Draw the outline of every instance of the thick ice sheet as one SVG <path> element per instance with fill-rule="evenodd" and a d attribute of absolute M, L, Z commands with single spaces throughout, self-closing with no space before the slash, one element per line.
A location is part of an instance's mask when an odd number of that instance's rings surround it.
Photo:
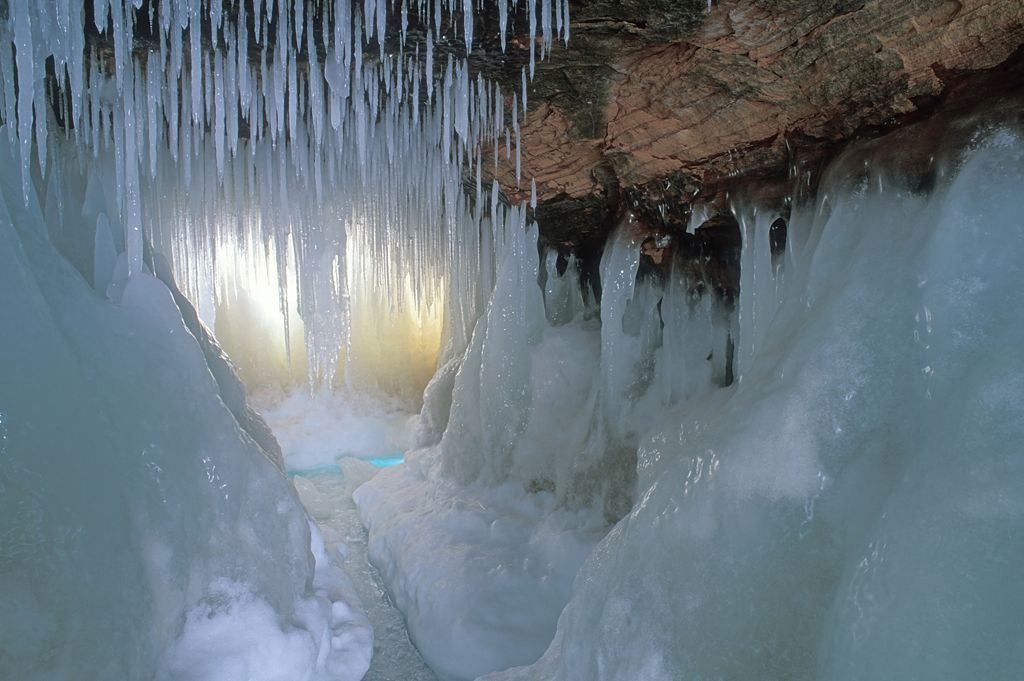
<path fill-rule="evenodd" d="M 357 679 L 365 672 L 370 646 L 365 621 L 346 611 L 343 582 L 323 561 L 305 514 L 287 481 L 242 432 L 221 400 L 201 350 L 187 330 L 166 286 L 142 270 L 130 276 L 116 264 L 105 290 L 96 292 L 52 246 L 58 240 L 71 250 L 98 224 L 93 211 L 110 207 L 84 201 L 85 182 L 70 159 L 61 157 L 61 174 L 50 178 L 45 216 L 33 183 L 26 203 L 7 141 L 0 148 L 0 427 L 0 676 L 21 679 L 152 679 L 190 681 L 198 679 Z"/>

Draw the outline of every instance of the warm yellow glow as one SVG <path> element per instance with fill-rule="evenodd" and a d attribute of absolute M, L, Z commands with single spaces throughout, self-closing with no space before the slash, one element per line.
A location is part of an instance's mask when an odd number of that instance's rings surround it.
<path fill-rule="evenodd" d="M 443 335 L 445 278 L 436 263 L 415 262 L 390 242 L 371 245 L 365 240 L 375 238 L 357 224 L 351 226 L 345 256 L 327 256 L 318 275 L 324 277 L 334 309 L 324 309 L 325 302 L 317 300 L 316 314 L 336 315 L 339 324 L 345 313 L 341 300 L 348 299 L 348 342 L 340 345 L 333 386 L 383 392 L 405 399 L 413 409 L 418 406 L 423 389 L 435 371 Z M 214 240 L 215 262 L 205 270 L 177 272 L 179 280 L 187 282 L 190 297 L 196 301 L 201 314 L 251 390 L 281 389 L 308 381 L 310 373 L 305 336 L 306 329 L 299 312 L 297 271 L 294 245 L 289 237 L 279 253 L 279 241 L 262 242 L 253 231 L 222 229 Z"/>
<path fill-rule="evenodd" d="M 286 292 L 281 292 L 277 252 L 272 242 L 266 249 L 262 243 L 254 244 L 230 235 L 218 240 L 217 251 L 215 335 L 236 366 L 248 387 L 255 390 L 292 385 L 305 380 L 307 363 L 303 325 L 298 313 L 292 248 L 289 243 L 282 255 L 286 266 Z"/>
<path fill-rule="evenodd" d="M 350 293 L 351 319 L 349 346 L 341 361 L 338 379 L 353 388 L 379 390 L 418 403 L 423 389 L 435 371 L 442 338 L 444 299 L 444 279 L 439 273 L 422 279 L 418 290 L 414 282 L 412 268 L 394 262 L 362 241 L 358 230 L 354 230 L 347 244 L 346 281 Z"/>

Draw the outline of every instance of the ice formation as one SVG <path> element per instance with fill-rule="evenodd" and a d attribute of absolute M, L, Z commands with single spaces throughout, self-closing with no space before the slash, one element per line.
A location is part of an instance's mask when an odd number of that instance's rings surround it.
<path fill-rule="evenodd" d="M 435 54 L 435 41 L 457 39 L 472 53 L 475 17 L 488 8 L 468 0 L 409 0 L 356 3 L 348 0 L 281 0 L 239 5 L 226 12 L 222 3 L 187 0 L 142 5 L 136 0 L 94 2 L 91 17 L 72 3 L 38 3 L 0 23 L 0 38 L 16 48 L 0 52 L 0 70 L 5 74 L 2 107 L 9 140 L 19 147 L 23 192 L 28 194 L 34 161 L 45 177 L 51 153 L 47 130 L 73 139 L 82 163 L 90 154 L 113 168 L 111 229 L 123 234 L 125 274 L 142 271 L 146 240 L 167 257 L 181 287 L 228 348 L 249 383 L 261 388 L 304 380 L 313 385 L 347 384 L 403 393 L 415 403 L 442 350 L 450 356 L 462 350 L 489 290 L 478 285 L 494 267 L 490 240 L 507 226 L 504 206 L 485 207 L 480 164 L 509 132 L 513 119 L 498 86 L 472 73 L 466 58 Z M 530 0 L 531 43 L 550 51 L 555 35 L 568 39 L 568 2 Z M 407 42 L 409 14 L 434 27 L 423 44 Z M 519 0 L 498 3 L 502 44 Z M 57 96 L 50 102 L 43 63 L 53 59 Z M 389 13 L 398 12 L 403 28 L 388 45 Z M 476 174 L 476 197 L 463 192 L 463 174 Z M 86 51 L 85 35 L 88 24 L 101 35 Z M 390 346 L 375 342 L 380 332 L 396 341 Z M 113 45 L 113 56 L 101 48 L 106 37 Z"/>
<path fill-rule="evenodd" d="M 39 174 L 29 183 L 26 203 L 14 147 L 2 140 L 0 146 L 0 288 L 5 333 L 0 337 L 4 379 L 0 383 L 0 599 L 4 603 L 0 641 L 3 675 L 21 679 L 154 678 L 168 681 L 203 679 L 359 679 L 368 665 L 372 634 L 349 593 L 343 575 L 330 565 L 292 489 L 227 410 L 204 356 L 165 284 L 144 270 L 128 276 L 122 244 L 104 225 L 117 208 L 95 192 L 97 177 L 75 173 L 74 149 L 54 149 L 44 193 L 38 192 Z"/>
<path fill-rule="evenodd" d="M 636 225 L 625 224 L 607 247 L 601 269 L 604 286 L 598 322 L 592 291 L 581 291 L 578 264 L 570 257 L 559 275 L 554 252 L 545 260 L 543 291 L 537 284 L 540 273 L 535 249 L 536 231 L 513 231 L 504 245 L 493 294 L 465 352 L 453 369 L 442 367 L 426 393 L 420 441 L 430 445 L 407 454 L 405 466 L 383 471 L 354 495 L 370 534 L 369 552 L 406 617 L 412 639 L 432 668 L 447 679 L 473 679 L 487 672 L 532 662 L 547 648 L 579 567 L 613 521 L 628 511 L 632 500 L 638 438 L 665 406 L 712 387 L 707 356 L 725 341 L 713 332 L 708 298 L 696 303 L 683 291 L 666 291 L 660 309 L 678 336 L 664 342 L 679 354 L 662 358 L 659 286 L 650 281 L 636 282 L 640 242 Z M 449 417 L 435 420 L 435 410 Z"/>
<path fill-rule="evenodd" d="M 1024 180 L 1024 147 L 1019 132 L 975 120 L 951 127 L 938 159 L 904 158 L 907 137 L 861 145 L 834 164 L 816 200 L 793 207 L 788 252 L 773 264 L 766 233 L 776 215 L 736 202 L 746 237 L 738 327 L 736 384 L 661 409 L 637 447 L 636 504 L 586 559 L 547 653 L 533 665 L 485 676 L 488 681 L 717 678 L 854 679 L 1015 679 L 1024 660 L 1019 643 L 1024 590 L 1019 571 L 1024 503 L 1020 490 L 1024 371 L 1019 352 L 1024 336 L 1019 316 L 1024 242 L 1017 197 Z"/>
<path fill-rule="evenodd" d="M 339 572 L 332 566 L 286 483 L 244 432 L 240 415 L 223 409 L 225 384 L 210 378 L 227 367 L 208 363 L 165 284 L 173 277 L 208 327 L 214 329 L 250 385 L 366 388 L 394 394 L 415 406 L 439 356 L 449 364 L 462 354 L 494 280 L 495 258 L 508 234 L 526 229 L 526 211 L 507 208 L 481 177 L 485 157 L 499 164 L 499 141 L 509 136 L 509 105 L 497 86 L 477 76 L 457 50 L 432 51 L 432 41 L 460 39 L 469 53 L 482 3 L 455 0 L 222 2 L 97 0 L 90 7 L 65 0 L 16 6 L 0 20 L 0 52 L 3 174 L 4 323 L 4 379 L 0 394 L 2 517 L 3 669 L 20 677 L 71 678 L 77 668 L 110 678 L 204 679 L 355 679 L 367 668 L 371 634 Z M 434 25 L 425 45 L 408 41 L 409 13 Z M 502 42 L 517 3 L 500 6 Z M 559 36 L 568 38 L 568 3 L 554 3 L 563 16 Z M 548 17 L 540 25 L 546 51 L 554 38 Z M 391 15 L 403 23 L 396 43 L 387 33 Z M 464 192 L 464 175 L 476 175 L 476 196 Z"/>
<path fill-rule="evenodd" d="M 786 208 L 733 197 L 743 239 L 739 299 L 725 305 L 678 271 L 662 281 L 638 276 L 640 234 L 627 222 L 610 238 L 601 263 L 602 297 L 582 285 L 575 259 L 551 252 L 539 260 L 527 206 L 505 206 L 485 165 L 506 163 L 522 189 L 521 126 L 537 61 L 569 36 L 568 0 L 498 0 L 499 39 L 505 46 L 511 11 L 528 21 L 530 61 L 515 92 L 502 92 L 444 46 L 455 37 L 472 51 L 483 3 L 466 0 L 258 0 L 253 3 L 95 0 L 92 15 L 63 0 L 37 3 L 0 21 L 0 112 L 0 308 L 17 333 L 0 336 L 4 370 L 0 399 L 0 668 L 20 678 L 74 678 L 82 667 L 103 678 L 212 679 L 360 679 L 373 637 L 348 584 L 288 487 L 230 413 L 158 270 L 169 269 L 253 386 L 367 389 L 398 396 L 404 409 L 422 404 L 416 450 L 355 493 L 370 534 L 369 549 L 426 660 L 446 678 L 601 680 L 707 678 L 1014 678 L 1021 667 L 1021 459 L 1021 226 L 1016 211 L 1024 168 L 1020 133 L 971 125 L 977 138 L 948 140 L 938 162 L 916 159 L 934 185 L 926 192 L 899 171 L 886 143 L 862 146 L 837 163 L 816 196 Z M 297 468 L 373 449 L 350 441 L 345 450 L 299 454 Z M 771 253 L 770 225 L 789 214 L 787 251 Z M 410 13 L 429 28 L 421 44 L 407 31 Z M 315 484 L 300 483 L 317 512 L 325 509 Z M 88 22 L 101 37 L 86 49 Z"/>
<path fill-rule="evenodd" d="M 407 454 L 407 466 L 383 472 L 355 493 L 370 534 L 370 553 L 408 618 L 410 633 L 428 662 L 448 679 L 467 679 L 537 657 L 559 622 L 550 646 L 534 664 L 485 677 L 489 680 L 747 678 L 815 679 L 1013 677 L 1020 665 L 1018 614 L 1024 591 L 1017 569 L 1024 505 L 1019 489 L 1022 395 L 1020 281 L 1024 244 L 1015 202 L 1024 177 L 1024 144 L 1005 109 L 949 125 L 936 148 L 908 156 L 901 136 L 855 147 L 833 165 L 817 194 L 790 207 L 732 199 L 742 236 L 740 296 L 725 307 L 680 270 L 661 283 L 638 275 L 640 232 L 627 222 L 610 238 L 601 265 L 600 323 L 570 262 L 561 277 L 550 252 L 540 273 L 528 233 L 508 239 L 492 295 L 462 359 L 436 375 L 424 405 L 422 449 Z M 773 252 L 770 230 L 781 214 L 789 217 L 785 252 Z M 620 519 L 580 567 L 579 561 L 610 521 Z M 729 387 L 722 361 L 735 346 Z"/>

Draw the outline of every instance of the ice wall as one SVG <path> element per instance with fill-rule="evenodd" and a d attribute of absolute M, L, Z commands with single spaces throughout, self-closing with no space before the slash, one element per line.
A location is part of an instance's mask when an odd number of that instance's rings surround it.
<path fill-rule="evenodd" d="M 653 280 L 636 281 L 642 232 L 634 222 L 626 222 L 613 234 L 601 265 L 604 292 L 599 311 L 586 306 L 574 258 L 568 258 L 560 275 L 555 253 L 546 256 L 542 278 L 536 248 L 537 228 L 508 230 L 490 301 L 458 363 L 442 368 L 425 397 L 423 420 L 427 431 L 437 427 L 436 412 L 449 414 L 439 438 L 425 438 L 426 447 L 406 454 L 406 465 L 381 472 L 354 494 L 363 519 L 370 531 L 370 556 L 407 618 L 410 635 L 432 668 L 447 679 L 472 679 L 484 673 L 537 660 L 549 643 L 579 567 L 609 526 L 633 506 L 637 439 L 667 404 L 714 390 L 708 357 L 717 342 L 711 329 L 709 297 L 694 301 L 681 277 L 672 290 Z M 678 335 L 663 344 L 661 313 L 671 319 Z M 666 358 L 664 347 L 685 346 L 676 358 Z M 686 334 L 691 325 L 703 330 Z"/>
<path fill-rule="evenodd" d="M 637 448 L 638 498 L 631 512 L 597 546 L 575 579 L 572 599 L 561 615 L 553 643 L 535 665 L 487 676 L 488 681 L 664 679 L 1013 679 L 1024 661 L 1020 640 L 1024 585 L 1018 564 L 1024 552 L 1024 457 L 1021 292 L 1024 235 L 1018 196 L 1024 181 L 1024 146 L 1019 133 L 974 119 L 951 126 L 942 145 L 921 152 L 920 130 L 854 149 L 834 165 L 814 201 L 795 208 L 789 223 L 790 249 L 778 272 L 765 266 L 768 220 L 739 205 L 748 237 L 740 311 L 736 385 L 662 411 Z M 776 293 L 771 277 L 784 277 Z"/>
<path fill-rule="evenodd" d="M 200 346 L 187 329 L 167 287 L 144 268 L 128 276 L 123 242 L 117 244 L 106 226 L 117 208 L 89 191 L 88 173 L 77 173 L 73 148 L 54 146 L 45 183 L 36 165 L 25 195 L 11 145 L 0 141 L 0 531 L 0 676 L 22 679 L 359 679 L 368 664 L 372 635 L 358 612 L 335 608 L 351 600 L 344 579 L 330 566 L 289 483 L 244 433 L 223 403 Z M 71 263 L 92 262 L 94 288 Z M 68 259 L 56 250 L 61 242 Z"/>

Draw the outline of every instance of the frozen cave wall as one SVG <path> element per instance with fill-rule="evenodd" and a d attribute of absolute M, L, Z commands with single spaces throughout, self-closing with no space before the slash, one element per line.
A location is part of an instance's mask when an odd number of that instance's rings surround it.
<path fill-rule="evenodd" d="M 287 677 L 360 675 L 369 635 L 359 618 L 337 620 L 329 602 L 344 595 L 316 574 L 325 560 L 287 483 L 259 453 L 235 384 L 192 314 L 156 278 L 168 269 L 141 245 L 142 222 L 158 225 L 191 293 L 222 294 L 205 280 L 222 238 L 276 266 L 274 293 L 290 344 L 290 307 L 303 306 L 310 376 L 330 383 L 350 330 L 345 315 L 316 315 L 349 302 L 348 280 L 387 303 L 392 277 L 410 274 L 409 309 L 436 311 L 442 366 L 426 391 L 420 449 L 355 495 L 371 535 L 370 551 L 426 660 L 447 679 L 471 679 L 495 670 L 506 679 L 738 678 L 853 679 L 866 664 L 876 678 L 953 678 L 983 669 L 988 678 L 1008 678 L 1019 666 L 1020 469 L 1017 291 L 1020 232 L 1013 201 L 1021 180 L 1019 107 L 994 104 L 1019 79 L 1022 9 L 1016 2 L 556 2 L 573 20 L 552 25 L 551 3 L 523 3 L 475 25 L 478 49 L 462 62 L 475 28 L 449 19 L 435 52 L 392 61 L 397 31 L 421 38 L 428 19 L 408 25 L 382 1 L 363 26 L 331 26 L 328 14 L 279 12 L 259 25 L 288 49 L 255 44 L 214 6 L 175 4 L 167 40 L 136 21 L 139 63 L 124 60 L 123 14 L 111 13 L 111 32 L 85 31 L 89 60 L 9 11 L 4 28 L 18 45 L 18 89 L 6 78 L 2 296 L 22 332 L 2 340 L 13 380 L 0 385 L 4 548 L 0 587 L 21 616 L 0 655 L 20 672 L 69 676 L 81 658 L 106 676 L 192 678 L 224 660 L 203 647 L 212 630 L 254 632 L 234 670 L 274 662 Z M 822 172 L 840 148 L 987 87 L 996 115 L 943 124 L 851 150 Z M 660 278 L 642 265 L 639 240 L 654 226 L 688 243 L 690 261 Z M 68 97 L 51 97 L 49 65 L 31 72 L 33 49 L 43 65 L 70 53 Z M 341 282 L 344 241 L 377 262 Z M 112 634 L 137 643 L 111 659 L 90 658 Z M 784 254 L 773 251 L 770 226 L 782 216 L 790 223 Z M 374 336 L 389 327 L 367 324 L 363 345 L 388 363 Z M 70 111 L 80 146 L 68 150 L 52 138 L 71 135 Z M 60 245 L 75 234 L 91 255 Z M 505 87 L 472 80 L 477 69 Z"/>
<path fill-rule="evenodd" d="M 1019 98 L 964 119 L 915 127 L 848 150 L 828 168 L 816 198 L 794 206 L 789 225 L 790 242 L 783 260 L 771 262 L 767 219 L 744 220 L 746 243 L 739 309 L 736 385 L 667 408 L 637 447 L 638 502 L 591 553 L 578 575 L 552 644 L 537 664 L 488 676 L 487 681 L 653 679 L 1013 679 L 1023 662 L 1020 617 L 1024 587 L 1016 565 L 1023 548 L 1022 396 L 1020 279 L 1024 240 L 1018 197 L 1024 174 Z M 935 148 L 907 155 L 921 135 L 939 142 Z M 923 190 L 917 173 L 927 167 L 934 181 Z"/>
<path fill-rule="evenodd" d="M 20 679 L 238 679 L 258 669 L 269 678 L 360 678 L 369 660 L 371 634 L 358 613 L 344 619 L 332 615 L 331 604 L 351 597 L 332 574 L 329 562 L 290 484 L 231 412 L 228 405 L 244 406 L 244 393 L 226 391 L 231 367 L 208 360 L 215 346 L 187 326 L 169 288 L 148 270 L 125 276 L 122 247 L 106 225 L 118 211 L 107 202 L 114 179 L 99 167 L 78 173 L 73 148 L 54 144 L 51 171 L 44 180 L 37 165 L 24 196 L 14 149 L 4 140 L 0 147 L 0 297 L 4 331 L 0 339 L 0 599 L 5 604 L 0 626 L 0 669 Z M 93 263 L 86 277 L 70 263 Z M 90 252 L 57 249 L 85 243 Z"/>
<path fill-rule="evenodd" d="M 537 270 L 500 259 L 494 294 L 461 360 L 444 366 L 426 392 L 424 449 L 409 455 L 407 467 L 379 476 L 355 495 L 371 535 L 370 550 L 427 661 L 449 679 L 465 679 L 533 659 L 554 636 L 540 661 L 499 679 L 746 678 L 845 679 L 870 656 L 877 678 L 911 677 L 931 634 L 909 637 L 907 651 L 883 650 L 884 633 L 863 644 L 862 631 L 884 632 L 912 620 L 941 639 L 948 656 L 917 668 L 955 679 L 970 649 L 992 636 L 986 670 L 1009 679 L 1016 661 L 1008 636 L 994 636 L 1011 618 L 1012 605 L 969 625 L 938 630 L 930 613 L 914 621 L 912 599 L 863 616 L 860 587 L 886 540 L 871 528 L 913 493 L 902 472 L 931 459 L 927 445 L 898 438 L 872 443 L 872 433 L 905 419 L 923 429 L 927 408 L 914 386 L 934 365 L 917 362 L 913 321 L 933 313 L 913 287 L 940 274 L 913 260 L 936 222 L 955 233 L 977 164 L 951 189 L 951 178 L 974 149 L 960 132 L 986 128 L 976 111 L 999 111 L 991 120 L 1018 123 L 1002 95 L 1018 93 L 1024 12 L 1016 3 L 678 3 L 664 13 L 651 3 L 573 3 L 572 38 L 536 64 L 538 78 L 527 86 L 517 156 L 500 158 L 495 175 L 506 196 L 533 203 L 545 254 Z M 651 229 L 674 236 L 676 266 L 662 290 L 635 252 Z M 840 152 L 852 142 L 885 134 L 939 110 L 934 122 L 888 140 L 906 155 L 858 152 L 870 181 Z M 1022 587 L 1007 572 L 1008 547 L 980 587 L 950 599 L 951 611 L 994 598 L 1003 579 L 1016 599 Z M 965 532 L 930 579 L 946 590 L 976 545 Z M 1012 500 L 999 520 L 977 531 L 995 542 L 1011 541 L 1019 526 Z M 991 221 L 1010 242 L 1015 234 L 1004 183 Z M 894 249 L 887 232 L 923 205 L 930 211 Z M 884 395 L 893 422 L 845 403 Z M 862 291 L 851 300 L 827 300 L 805 317 L 818 289 Z M 862 297 L 890 298 L 886 285 L 903 296 L 893 309 L 875 310 Z M 789 237 L 778 254 L 771 225 L 786 219 Z M 851 271 L 841 266 L 851 242 L 865 246 Z M 852 380 L 861 388 L 825 395 L 823 386 Z M 1012 451 L 981 465 L 1014 469 Z M 897 569 L 918 570 L 909 547 Z M 817 319 L 815 330 L 792 336 L 805 318 Z M 924 537 L 941 533 L 942 523 L 919 528 Z M 954 509 L 951 522 L 961 522 L 974 511 Z M 503 84 L 519 92 L 513 67 Z M 994 163 L 1020 161 L 1011 152 Z M 927 493 L 912 503 L 936 503 Z M 1000 307 L 998 294 L 982 304 Z"/>
<path fill-rule="evenodd" d="M 600 322 L 580 291 L 573 261 L 559 276 L 553 251 L 543 262 L 548 278 L 541 290 L 536 263 L 514 240 L 499 268 L 494 294 L 454 377 L 450 419 L 443 436 L 357 490 L 355 497 L 370 532 L 370 554 L 407 618 L 410 634 L 428 662 L 447 679 L 475 679 L 491 667 L 488 681 L 588 681 L 768 678 L 794 680 L 1015 678 L 1023 661 L 1019 647 L 1024 588 L 1017 565 L 1024 533 L 1022 393 L 1020 287 L 1024 242 L 1018 195 L 1024 176 L 1020 97 L 991 102 L 969 116 L 935 119 L 850 148 L 828 166 L 818 192 L 787 207 L 788 239 L 783 253 L 772 252 L 771 230 L 781 208 L 736 195 L 732 208 L 743 234 L 738 300 L 724 329 L 713 313 L 713 293 L 678 267 L 661 283 L 637 277 L 640 241 L 635 223 L 621 223 L 603 253 Z M 734 381 L 728 386 L 715 379 L 727 333 L 735 339 Z M 625 516 L 614 522 L 623 490 L 628 490 Z"/>

